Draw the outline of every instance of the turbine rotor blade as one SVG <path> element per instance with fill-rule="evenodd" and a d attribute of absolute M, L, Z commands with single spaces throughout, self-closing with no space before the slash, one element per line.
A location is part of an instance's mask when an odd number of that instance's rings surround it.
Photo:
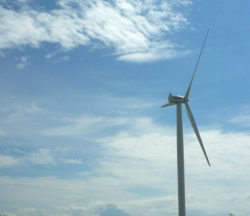
<path fill-rule="evenodd" d="M 208 158 L 203 144 L 198 130 L 196 123 L 190 108 L 187 102 L 185 104 L 186 106 L 186 110 L 190 121 L 194 131 L 196 135 L 201 147 L 205 157 L 209 166 L 210 166 L 210 163 Z"/>
<path fill-rule="evenodd" d="M 189 95 L 191 88 L 194 77 L 199 63 L 201 55 L 202 55 L 203 49 L 205 45 L 209 31 L 209 28 L 208 30 L 205 37 L 202 47 L 200 51 L 200 53 L 194 69 L 192 77 L 187 90 L 185 95 L 185 99 L 188 100 Z"/>
<path fill-rule="evenodd" d="M 176 105 L 173 103 L 167 103 L 169 104 L 162 105 L 161 108 L 164 108 L 172 105 Z"/>

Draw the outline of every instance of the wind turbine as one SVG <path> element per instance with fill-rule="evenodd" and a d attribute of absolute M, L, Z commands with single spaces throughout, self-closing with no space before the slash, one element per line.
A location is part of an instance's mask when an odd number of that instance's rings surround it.
<path fill-rule="evenodd" d="M 186 215 L 185 204 L 185 190 L 184 169 L 184 158 L 183 137 L 182 116 L 182 104 L 185 104 L 186 109 L 188 117 L 199 142 L 205 157 L 209 166 L 210 166 L 210 163 L 208 158 L 202 141 L 199 132 L 194 118 L 188 103 L 189 101 L 189 96 L 195 74 L 205 45 L 209 31 L 209 29 L 208 29 L 197 61 L 194 69 L 192 77 L 186 92 L 185 96 L 175 95 L 169 94 L 168 101 L 170 102 L 166 104 L 161 106 L 163 108 L 174 105 L 176 105 L 177 109 L 176 111 L 177 113 L 177 157 L 178 179 L 178 198 L 179 216 L 184 216 Z"/>

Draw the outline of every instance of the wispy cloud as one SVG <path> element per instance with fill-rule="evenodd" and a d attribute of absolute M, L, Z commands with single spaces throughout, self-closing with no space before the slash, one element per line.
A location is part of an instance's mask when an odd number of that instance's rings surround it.
<path fill-rule="evenodd" d="M 87 137 L 87 135 L 92 133 L 96 133 L 96 132 L 106 128 L 111 127 L 122 125 L 127 121 L 125 118 L 108 118 L 100 116 L 89 116 L 85 115 L 87 116 L 81 116 L 74 118 L 66 118 L 62 119 L 64 126 L 60 126 L 46 129 L 42 131 L 41 130 L 41 135 L 50 136 L 83 136 Z"/>
<path fill-rule="evenodd" d="M 65 114 L 57 112 L 57 110 L 48 110 L 40 100 L 32 101 L 27 101 L 6 103 L 0 112 L 2 119 L 0 123 L 0 136 L 17 136 L 28 137 L 40 135 L 43 136 L 50 137 L 54 136 L 86 138 L 92 137 L 98 131 L 104 133 L 107 131 L 116 127 L 122 127 L 126 121 L 134 121 L 129 117 L 124 117 L 131 114 L 135 115 L 139 113 L 142 115 L 147 110 L 155 106 L 154 102 L 147 100 L 145 101 L 140 98 L 122 97 L 118 98 L 100 94 L 102 95 L 83 95 L 80 100 L 87 101 L 93 107 L 103 110 L 103 114 L 101 115 L 86 113 L 80 113 L 77 115 L 71 115 L 65 116 Z M 95 113 L 96 109 L 92 111 Z"/>
<path fill-rule="evenodd" d="M 82 164 L 82 160 L 81 159 L 73 158 L 69 158 L 62 153 L 66 153 L 64 152 L 60 152 L 60 154 L 54 150 L 48 149 L 42 148 L 44 149 L 38 149 L 38 151 L 29 153 L 25 155 L 26 156 L 22 158 L 23 162 L 30 162 L 34 164 L 43 165 L 55 165 L 70 164 L 74 164 L 78 165 Z"/>
<path fill-rule="evenodd" d="M 7 167 L 12 166 L 18 164 L 18 160 L 17 160 L 13 157 L 5 155 L 0 155 L 0 167 Z"/>
<path fill-rule="evenodd" d="M 0 136 L 4 136 L 6 134 L 4 132 L 0 130 Z"/>
<path fill-rule="evenodd" d="M 234 109 L 234 112 L 235 114 L 229 118 L 228 122 L 238 126 L 242 128 L 246 128 L 250 127 L 250 105 L 248 104 L 244 104 L 246 105 L 241 105 L 241 106 Z"/>
<path fill-rule="evenodd" d="M 78 159 L 65 159 L 64 158 L 63 163 L 68 164 L 82 164 L 83 163 L 82 160 Z"/>
<path fill-rule="evenodd" d="M 168 35 L 172 35 L 184 29 L 189 23 L 187 18 L 182 11 L 190 5 L 191 1 L 178 0 L 174 1 L 138 0 L 134 1 L 130 0 L 91 1 L 67 0 L 57 0 L 57 8 L 49 11 L 35 9 L 29 6 L 29 1 L 19 2 L 18 9 L 14 9 L 3 4 L 0 7 L 0 21 L 1 25 L 0 32 L 0 48 L 3 49 L 29 45 L 33 47 L 39 47 L 42 42 L 57 43 L 67 50 L 78 46 L 101 47 L 111 48 L 119 60 L 136 62 L 153 61 L 158 59 L 171 58 L 177 57 L 177 53 L 181 55 L 186 54 L 177 50 L 178 46 L 172 41 L 168 39 Z"/>
<path fill-rule="evenodd" d="M 37 149 L 30 152 L 23 151 L 18 149 L 15 149 L 12 151 L 19 154 L 15 156 L 5 155 L 1 154 L 0 157 L 0 168 L 7 167 L 15 166 L 17 165 L 22 166 L 26 164 L 30 164 L 42 166 L 60 166 L 65 164 L 69 164 L 80 165 L 84 162 L 80 159 L 72 156 L 67 155 L 68 150 L 59 152 L 58 151 L 57 149 L 49 148 L 39 148 L 41 149 Z"/>
<path fill-rule="evenodd" d="M 10 113 L 9 114 L 5 119 L 5 122 L 9 122 L 9 123 L 14 121 L 18 121 L 27 118 L 29 118 L 31 115 L 36 114 L 42 111 L 42 110 L 36 103 L 32 102 L 33 103 L 25 104 L 15 104 L 14 107 L 10 107 L 12 108 Z"/>
<path fill-rule="evenodd" d="M 176 215 L 177 192 L 176 181 L 176 130 L 173 126 L 163 125 L 151 118 L 141 114 L 134 117 L 129 114 L 125 115 L 82 115 L 70 116 L 58 114 L 54 120 L 50 122 L 51 113 L 46 117 L 39 107 L 29 104 L 21 106 L 18 110 L 26 115 L 43 114 L 41 118 L 49 120 L 39 128 L 40 133 L 37 140 L 45 142 L 35 149 L 20 152 L 15 150 L 15 154 L 7 154 L 12 160 L 25 165 L 29 164 L 45 168 L 57 167 L 61 169 L 67 167 L 78 167 L 73 171 L 66 170 L 78 178 L 69 179 L 53 173 L 54 177 L 0 177 L 1 191 L 0 203 L 4 201 L 13 207 L 15 203 L 24 203 L 18 211 L 24 211 L 26 204 L 43 206 L 32 212 L 27 210 L 26 215 L 31 215 L 41 211 L 47 215 L 59 215 L 63 212 L 73 216 L 77 212 L 94 216 L 102 214 L 97 209 L 104 209 L 109 202 L 131 215 Z M 250 194 L 247 189 L 249 185 L 250 173 L 249 165 L 250 161 L 249 156 L 250 152 L 249 145 L 250 136 L 248 132 L 228 131 L 224 132 L 218 128 L 211 129 L 207 128 L 200 130 L 212 167 L 208 167 L 197 140 L 191 128 L 185 128 L 185 161 L 187 170 L 186 174 L 188 185 L 187 201 L 188 209 L 199 211 L 203 215 L 212 215 L 219 212 L 223 216 L 226 207 L 231 205 L 234 212 L 242 212 L 241 216 L 249 214 L 250 210 L 248 206 Z M 152 107 L 151 103 L 129 99 L 121 99 L 109 98 L 105 112 L 116 105 L 120 107 L 127 103 L 126 109 L 134 108 L 141 109 L 140 104 L 149 104 L 144 107 Z M 93 153 L 86 148 L 93 145 L 98 146 L 98 155 L 92 159 Z M 95 165 L 90 168 L 86 169 L 86 154 L 90 154 L 91 160 Z M 52 146 L 40 147 L 49 141 L 54 144 Z M 74 141 L 69 145 L 61 145 L 62 140 L 69 142 Z M 6 167 L 11 167 L 18 164 L 9 162 Z M 200 193 L 201 189 L 207 193 Z M 59 142 L 57 146 L 53 141 Z M 50 207 L 52 202 L 55 207 Z M 16 195 L 22 193 L 22 197 Z M 67 209 L 61 205 L 70 207 Z"/>
<path fill-rule="evenodd" d="M 20 62 L 17 64 L 17 68 L 20 70 L 24 69 L 24 67 L 26 67 L 29 63 L 28 59 L 29 61 L 29 56 L 23 56 L 19 58 L 16 59 Z"/>
<path fill-rule="evenodd" d="M 229 122 L 232 123 L 236 124 L 242 127 L 249 127 L 250 125 L 250 114 L 244 113 L 245 114 L 240 114 L 230 119 Z"/>
<path fill-rule="evenodd" d="M 54 52 L 50 53 L 49 53 L 45 55 L 45 59 L 50 60 L 48 61 L 52 61 L 58 63 L 67 61 L 71 58 L 70 57 L 65 55 L 63 56 L 58 56 L 58 53 Z"/>
<path fill-rule="evenodd" d="M 37 152 L 30 153 L 27 158 L 27 161 L 29 161 L 35 164 L 39 164 L 43 165 L 47 164 L 51 164 L 55 163 L 55 161 L 49 149 L 39 149 L 39 151 Z"/>
<path fill-rule="evenodd" d="M 79 209 L 85 209 L 84 212 L 94 212 L 97 207 L 96 198 L 102 202 L 104 207 L 107 203 L 112 203 L 132 215 L 161 215 L 166 212 L 170 215 L 176 215 L 176 188 L 172 186 L 176 184 L 176 144 L 175 128 L 162 126 L 146 116 L 127 121 L 108 119 L 113 124 L 119 123 L 124 126 L 115 133 L 106 133 L 103 137 L 95 136 L 95 140 L 102 146 L 103 152 L 102 160 L 98 160 L 98 166 L 88 171 L 89 175 L 79 175 L 82 179 L 73 179 L 69 180 L 53 177 L 19 178 L 1 177 L 0 181 L 5 201 L 10 199 L 12 203 L 20 202 L 19 196 L 10 196 L 7 192 L 9 188 L 14 188 L 15 194 L 23 194 L 22 201 L 32 205 L 35 201 L 31 199 L 36 195 L 35 203 L 52 204 L 58 207 L 53 209 L 51 215 L 57 215 L 62 203 L 84 203 Z M 193 132 L 185 132 L 185 153 L 189 191 L 187 195 L 187 201 L 189 209 L 202 211 L 204 215 L 210 215 L 218 212 L 223 213 L 226 206 L 230 206 L 231 202 L 238 203 L 232 209 L 248 214 L 250 210 L 247 206 L 249 194 L 246 188 L 250 179 L 249 160 L 249 134 L 245 133 L 229 132 L 225 133 L 218 130 L 201 130 L 201 135 L 204 141 L 207 152 L 213 168 L 208 168 L 199 145 Z M 76 158 L 58 157 L 50 149 L 40 149 L 39 151 L 30 153 L 27 158 L 30 162 L 40 165 L 62 163 L 62 158 L 66 159 L 65 163 L 81 164 L 81 160 Z M 99 133 L 98 125 L 107 123 L 105 118 L 97 118 L 97 121 L 91 122 L 92 127 Z M 73 211 L 68 215 L 74 215 Z M 204 194 L 199 192 L 205 190 Z"/>

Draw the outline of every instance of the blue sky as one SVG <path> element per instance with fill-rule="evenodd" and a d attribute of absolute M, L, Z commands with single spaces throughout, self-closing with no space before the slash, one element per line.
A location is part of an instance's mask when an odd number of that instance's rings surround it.
<path fill-rule="evenodd" d="M 185 155 L 187 212 L 189 216 L 216 216 L 227 215 L 231 212 L 238 216 L 250 215 L 250 185 L 250 128 L 249 51 L 250 17 L 249 13 L 250 1 L 154 0 L 54 0 L 24 0 L 14 1 L 0 0 L 0 101 L 0 213 L 6 216 L 60 215 L 75 216 L 79 215 L 94 216 L 150 216 L 177 215 L 176 138 L 176 117 L 175 108 L 161 109 L 161 105 L 167 102 L 168 93 L 185 94 L 204 37 L 208 28 L 211 28 L 190 95 L 190 104 L 212 166 L 208 167 L 183 108 Z"/>

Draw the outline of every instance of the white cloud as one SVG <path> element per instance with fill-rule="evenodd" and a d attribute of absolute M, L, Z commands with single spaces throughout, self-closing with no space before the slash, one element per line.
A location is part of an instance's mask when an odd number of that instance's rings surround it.
<path fill-rule="evenodd" d="M 7 212 L 3 212 L 3 216 L 16 216 L 16 214 L 11 213 Z"/>
<path fill-rule="evenodd" d="M 212 165 L 211 169 L 208 169 L 206 162 L 198 142 L 193 131 L 184 134 L 184 139 L 186 151 L 186 159 L 188 166 L 195 167 L 195 169 L 191 168 L 189 172 L 196 178 L 209 179 L 213 179 L 215 175 L 221 178 L 232 180 L 239 178 L 242 180 L 250 178 L 250 169 L 246 168 L 250 162 L 248 155 L 250 155 L 250 137 L 248 133 L 236 132 L 223 132 L 217 129 L 218 130 L 209 130 L 201 131 L 201 135 L 205 144 L 206 149 Z M 129 130 L 122 131 L 115 135 L 101 139 L 100 142 L 106 147 L 110 149 L 110 154 L 116 154 L 118 161 L 124 157 L 129 159 L 144 160 L 148 161 L 150 163 L 161 166 L 162 163 L 170 164 L 175 158 L 176 147 L 175 145 L 176 141 L 175 128 L 163 128 L 162 126 L 155 124 L 150 118 L 135 118 L 129 127 Z M 112 167 L 117 167 L 117 164 Z M 163 158 L 166 160 L 164 163 Z"/>
<path fill-rule="evenodd" d="M 8 167 L 18 164 L 18 159 L 17 161 L 14 157 L 0 154 L 0 167 Z"/>
<path fill-rule="evenodd" d="M 49 53 L 45 55 L 46 60 L 47 59 L 50 59 L 54 57 L 56 54 L 54 53 Z"/>
<path fill-rule="evenodd" d="M 181 9 L 189 6 L 192 2 L 179 0 L 174 1 L 138 0 L 134 1 L 130 0 L 123 1 L 119 0 L 104 1 L 100 0 L 89 1 L 69 0 L 59 0 L 57 3 L 60 8 L 49 11 L 39 11 L 29 7 L 27 2 L 19 3 L 19 10 L 16 10 L 0 6 L 0 23 L 3 23 L 0 27 L 0 48 L 3 49 L 29 45 L 35 47 L 39 47 L 42 42 L 58 43 L 65 49 L 71 49 L 80 45 L 93 47 L 107 47 L 113 49 L 119 60 L 136 62 L 149 61 L 166 58 L 173 58 L 184 53 L 176 50 L 177 46 L 171 41 L 164 38 L 167 34 L 171 35 L 183 29 L 188 25 L 188 21 Z"/>
<path fill-rule="evenodd" d="M 180 58 L 190 53 L 190 51 L 186 51 L 180 52 L 174 49 L 168 50 L 162 49 L 158 47 L 155 47 L 147 51 L 132 53 L 125 54 L 118 57 L 118 60 L 130 62 L 148 62 L 157 60 L 161 59 Z"/>
<path fill-rule="evenodd" d="M 18 136 L 20 139 L 20 136 L 28 138 L 37 134 L 38 129 L 42 126 L 44 122 L 48 121 L 48 113 L 35 102 L 28 102 L 24 100 L 21 102 L 17 102 L 17 100 L 14 96 L 10 101 L 6 102 L 5 104 L 0 111 L 0 113 L 2 120 L 0 123 L 0 129 L 3 133 L 2 135 L 6 137 L 11 137 Z"/>
<path fill-rule="evenodd" d="M 126 119 L 122 118 L 112 118 L 114 119 L 103 117 L 89 116 L 85 115 L 87 116 L 82 116 L 74 118 L 66 118 L 62 119 L 65 124 L 65 126 L 61 126 L 52 128 L 44 129 L 46 130 L 41 131 L 41 135 L 48 136 L 85 136 L 85 138 L 88 134 L 99 131 L 108 127 L 111 127 L 120 125 L 124 124 L 124 121 L 128 121 Z"/>
<path fill-rule="evenodd" d="M 98 144 L 100 157 L 94 159 L 95 166 L 88 170 L 79 170 L 79 178 L 65 179 L 57 177 L 44 177 L 28 178 L 4 177 L 0 178 L 0 184 L 4 186 L 0 187 L 0 204 L 3 200 L 10 206 L 18 205 L 22 209 L 31 206 L 37 206 L 38 210 L 30 211 L 24 215 L 34 215 L 36 211 L 44 211 L 48 215 L 77 215 L 77 213 L 84 215 L 95 215 L 96 209 L 109 203 L 114 204 L 129 214 L 146 216 L 153 215 L 176 215 L 177 210 L 176 161 L 176 128 L 162 125 L 147 117 L 131 117 L 81 116 L 70 118 L 64 117 L 61 122 L 56 120 L 59 126 L 44 130 L 45 136 L 59 136 L 66 135 L 70 138 L 86 137 L 91 139 L 91 144 Z M 190 127 L 184 130 L 187 196 L 187 210 L 200 211 L 200 215 L 225 214 L 225 210 L 233 212 L 240 216 L 248 215 L 250 211 L 248 203 L 250 195 L 248 191 L 250 179 L 249 157 L 250 153 L 250 137 L 248 132 L 223 131 L 219 129 L 206 129 L 200 130 L 212 167 L 208 167 L 197 140 Z M 72 151 L 68 154 L 63 145 L 62 148 L 42 148 L 25 155 L 28 162 L 45 166 L 52 165 L 63 166 L 70 163 L 84 167 L 86 161 L 81 156 L 81 152 L 77 152 L 77 158 Z M 136 107 L 140 109 L 140 103 L 136 104 L 134 100 L 110 99 L 107 103 L 121 105 L 128 103 L 126 109 Z M 116 130 L 105 130 L 113 127 Z M 16 195 L 22 193 L 22 197 Z M 150 102 L 147 107 L 151 107 Z"/>
<path fill-rule="evenodd" d="M 82 164 L 82 160 L 78 159 L 63 159 L 62 162 L 66 164 Z"/>
<path fill-rule="evenodd" d="M 249 127 L 250 125 L 250 114 L 248 113 L 242 113 L 244 114 L 240 114 L 230 119 L 229 122 L 232 123 L 236 124 L 242 127 Z"/>
<path fill-rule="evenodd" d="M 67 205 L 81 203 L 82 209 L 95 209 L 97 199 L 104 204 L 112 203 L 132 215 L 175 215 L 177 210 L 176 171 L 176 141 L 175 128 L 167 127 L 158 124 L 149 118 L 143 117 L 126 120 L 109 119 L 110 122 L 120 122 L 124 125 L 118 133 L 94 138 L 102 145 L 103 153 L 102 161 L 98 159 L 98 165 L 95 169 L 88 171 L 88 175 L 81 175 L 81 179 L 73 179 L 69 180 L 52 177 L 40 178 L 0 179 L 2 185 L 13 183 L 12 187 L 16 188 L 17 193 L 23 194 L 22 199 L 32 204 L 31 198 L 35 193 L 38 198 L 35 203 L 42 203 L 46 206 L 52 203 L 58 208 L 63 203 Z M 224 132 L 217 130 L 200 130 L 212 167 L 208 167 L 197 140 L 193 132 L 185 130 L 185 151 L 186 167 L 187 205 L 189 210 L 200 211 L 203 215 L 224 214 L 227 207 L 229 211 L 237 212 L 239 216 L 247 215 L 250 211 L 248 204 L 250 195 L 248 191 L 250 177 L 249 160 L 250 151 L 249 134 L 234 132 Z M 46 160 L 51 152 L 45 149 L 32 156 L 36 158 L 43 158 L 50 163 L 52 159 Z M 106 124 L 106 118 L 97 118 L 98 121 L 91 122 L 92 126 Z M 65 159 L 66 162 L 79 162 L 78 159 Z M 18 202 L 18 198 L 12 199 L 12 203 Z M 44 191 L 40 195 L 38 191 Z M 200 191 L 207 191 L 201 194 Z M 21 189 L 18 184 L 22 185 Z"/>
<path fill-rule="evenodd" d="M 29 56 L 23 56 L 17 59 L 19 62 L 17 65 L 17 68 L 20 70 L 24 69 L 24 67 L 25 67 L 29 64 L 28 59 L 29 61 Z"/>
<path fill-rule="evenodd" d="M 29 161 L 35 164 L 45 165 L 48 164 L 54 164 L 55 162 L 54 158 L 51 153 L 49 149 L 39 149 L 39 151 L 37 152 L 30 153 L 27 157 L 27 161 Z"/>
<path fill-rule="evenodd" d="M 239 215 L 247 215 L 250 211 L 248 206 L 249 196 L 249 192 L 244 190 L 249 187 L 250 173 L 249 165 L 250 161 L 249 157 L 250 153 L 250 137 L 248 133 L 230 132 L 223 132 L 219 130 L 202 130 L 201 133 L 212 167 L 208 167 L 197 140 L 193 132 L 184 134 L 187 184 L 187 204 L 191 210 L 198 210 L 209 215 L 221 213 L 230 206 L 230 211 L 238 212 Z M 102 163 L 102 172 L 109 176 L 113 176 L 121 181 L 124 180 L 125 188 L 130 187 L 137 188 L 144 187 L 145 192 L 149 188 L 162 191 L 172 194 L 177 193 L 173 187 L 176 183 L 176 137 L 174 128 L 164 128 L 156 124 L 151 120 L 147 118 L 143 119 L 134 119 L 133 123 L 134 127 L 129 127 L 130 129 L 104 139 L 100 140 L 104 147 L 109 149 L 108 159 Z M 161 215 L 162 213 L 155 214 L 152 209 L 164 212 L 157 204 L 146 212 L 140 212 L 140 204 L 135 208 L 132 203 L 130 207 L 134 215 Z M 173 199 L 172 205 L 166 209 L 170 214 L 177 210 L 173 206 L 177 200 Z M 232 206 L 231 202 L 237 203 Z M 204 194 L 199 192 L 205 190 Z M 168 210 L 172 208 L 172 212 Z M 141 127 L 144 130 L 140 131 Z"/>
<path fill-rule="evenodd" d="M 89 138 L 92 135 L 98 131 L 102 131 L 112 129 L 116 126 L 121 127 L 124 123 L 124 121 L 128 121 L 130 119 L 122 118 L 113 118 L 113 116 L 118 114 L 122 116 L 127 115 L 132 112 L 134 114 L 140 113 L 141 114 L 160 103 L 161 102 L 155 102 L 139 99 L 141 98 L 134 98 L 126 97 L 116 98 L 101 94 L 102 95 L 85 95 L 81 96 L 80 100 L 88 102 L 95 110 L 103 110 L 104 116 L 89 115 L 89 114 L 67 117 L 62 113 L 58 113 L 57 110 L 53 110 L 53 111 L 46 109 L 46 104 L 40 101 L 22 102 L 18 102 L 6 103 L 5 106 L 1 107 L 0 113 L 2 116 L 2 120 L 0 123 L 0 136 L 15 136 L 28 137 L 40 135 L 43 136 L 61 136 Z M 43 103 L 43 106 L 39 105 Z"/>
<path fill-rule="evenodd" d="M 5 122 L 11 123 L 12 122 L 17 122 L 31 117 L 31 115 L 37 114 L 41 112 L 43 110 L 35 103 L 33 102 L 25 104 L 26 103 L 19 104 L 15 104 L 12 108 L 11 106 L 11 111 L 10 113 L 5 120 Z"/>
<path fill-rule="evenodd" d="M 38 106 L 36 103 L 33 102 L 27 105 L 20 105 L 16 108 L 18 108 L 19 112 L 31 114 L 29 113 L 36 113 L 41 111 L 42 109 L 39 107 Z"/>
<path fill-rule="evenodd" d="M 67 150 L 62 151 L 58 151 L 58 149 L 41 148 L 34 151 L 28 153 L 24 151 L 22 151 L 18 149 L 14 149 L 14 151 L 22 155 L 23 156 L 15 156 L 17 157 L 12 156 L 12 157 L 8 156 L 0 155 L 0 167 L 12 166 L 17 165 L 17 160 L 18 164 L 22 165 L 26 163 L 31 163 L 36 165 L 40 165 L 47 166 L 47 165 L 58 166 L 65 164 L 72 164 L 79 165 L 83 163 L 83 161 L 82 160 L 77 158 L 69 157 L 67 153 Z"/>
<path fill-rule="evenodd" d="M 51 52 L 53 53 L 49 53 L 45 55 L 45 59 L 58 63 L 67 61 L 71 58 L 68 56 L 60 56 L 59 58 L 58 54 L 57 56 L 58 52 Z"/>
<path fill-rule="evenodd" d="M 12 213 L 5 211 L 2 216 L 14 216 L 18 215 L 23 216 L 35 216 L 39 215 L 58 216 L 103 216 L 107 215 L 126 216 L 130 216 L 125 211 L 112 204 L 108 204 L 103 202 L 96 202 L 96 203 L 89 205 L 84 206 L 80 205 L 73 204 L 65 206 L 61 206 L 57 208 L 51 209 L 50 210 L 50 211 L 44 209 L 38 208 L 22 208 L 14 209 L 11 211 L 16 213 Z"/>

